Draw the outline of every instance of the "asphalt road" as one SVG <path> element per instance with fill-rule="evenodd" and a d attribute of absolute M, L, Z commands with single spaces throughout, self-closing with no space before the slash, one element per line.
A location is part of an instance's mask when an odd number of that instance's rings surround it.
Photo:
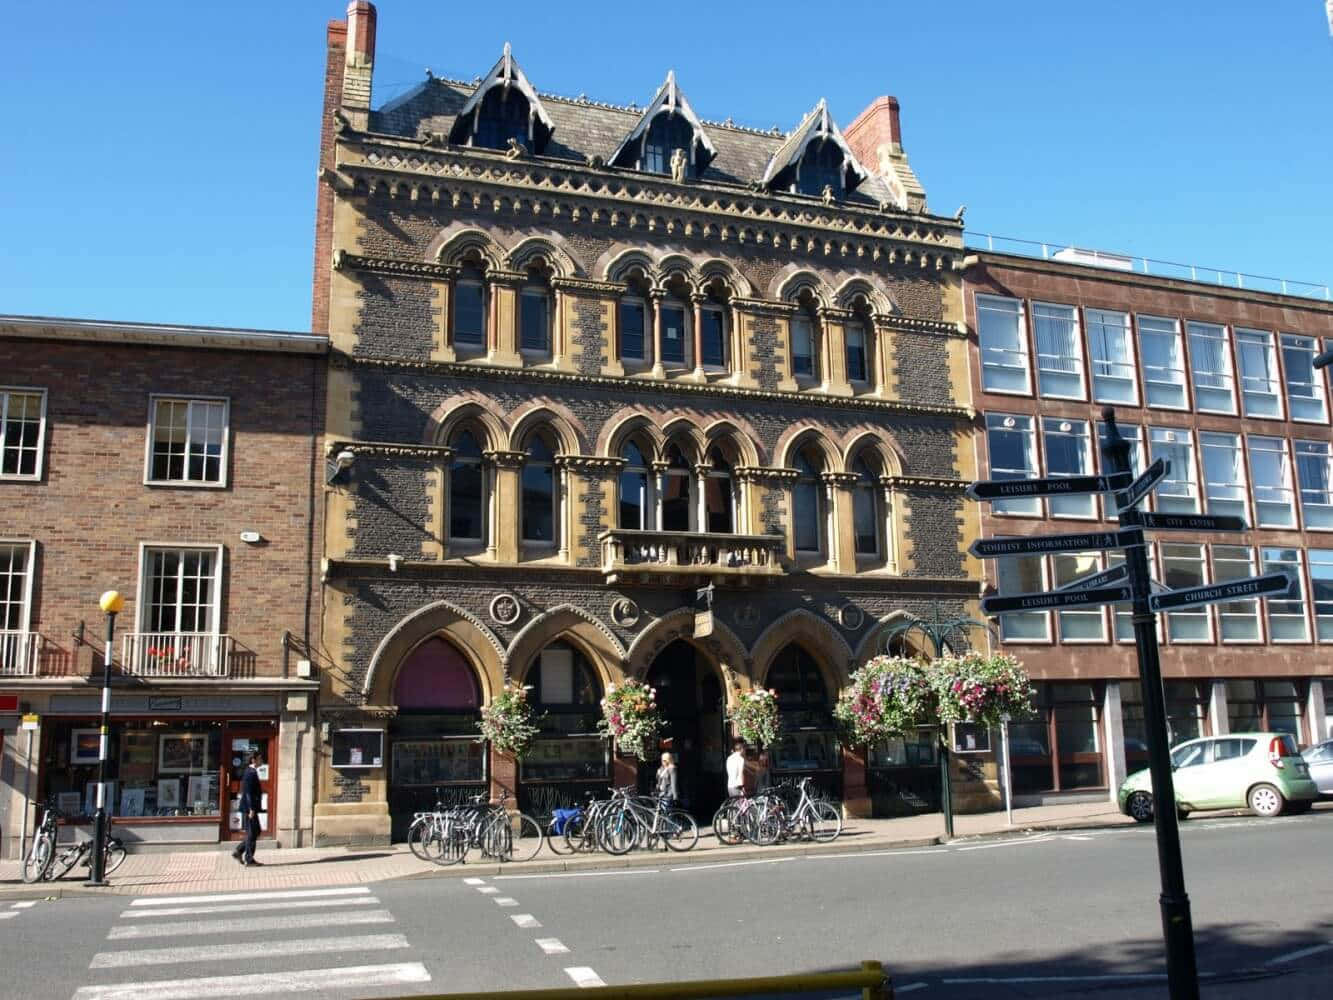
<path fill-rule="evenodd" d="M 867 957 L 882 960 L 901 997 L 1008 999 L 1018 997 L 1165 997 L 1155 847 L 1151 828 L 1122 828 L 922 849 L 798 858 L 780 852 L 761 862 L 693 862 L 689 855 L 646 858 L 641 868 L 600 873 L 408 880 L 361 887 L 185 897 L 69 898 L 4 908 L 0 925 L 0 996 L 94 1000 L 308 995 L 362 997 L 777 974 L 853 967 Z M 1333 991 L 1333 813 L 1270 820 L 1191 820 L 1182 826 L 1204 997 L 1328 997 Z"/>

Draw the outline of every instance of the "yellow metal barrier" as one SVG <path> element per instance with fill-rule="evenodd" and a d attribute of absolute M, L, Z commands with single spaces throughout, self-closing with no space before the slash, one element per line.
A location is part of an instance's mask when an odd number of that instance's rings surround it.
<path fill-rule="evenodd" d="M 439 994 L 399 998 L 395 1000 L 577 1000 L 684 1000 L 789 993 L 815 993 L 839 990 L 860 989 L 862 1000 L 893 1000 L 892 986 L 879 961 L 863 961 L 859 970 L 779 976 L 583 988 L 579 987 Z"/>

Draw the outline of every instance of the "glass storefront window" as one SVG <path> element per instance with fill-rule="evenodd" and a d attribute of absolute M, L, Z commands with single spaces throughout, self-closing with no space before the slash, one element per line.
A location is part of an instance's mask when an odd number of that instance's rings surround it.
<path fill-rule="evenodd" d="M 485 745 L 471 737 L 455 737 L 441 739 L 419 740 L 398 740 L 393 743 L 391 779 L 395 786 L 428 786 L 462 782 L 475 783 L 485 780 Z"/>
<path fill-rule="evenodd" d="M 1304 742 L 1302 721 L 1303 691 L 1294 680 L 1227 680 L 1226 685 L 1230 731 L 1239 733 L 1271 731 L 1291 734 L 1299 744 Z"/>
<path fill-rule="evenodd" d="M 588 779 L 605 780 L 609 767 L 609 743 L 605 738 L 590 736 L 565 738 L 542 738 L 536 741 L 528 755 L 521 761 L 521 777 L 526 781 L 555 781 Z"/>

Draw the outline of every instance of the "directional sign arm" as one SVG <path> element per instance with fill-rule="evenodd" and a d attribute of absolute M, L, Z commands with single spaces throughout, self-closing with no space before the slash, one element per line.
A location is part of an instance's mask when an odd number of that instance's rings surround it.
<path fill-rule="evenodd" d="M 1011 612 L 1094 606 L 1126 602 L 1132 600 L 1132 590 L 1127 587 L 1097 588 L 1024 594 L 1007 596 L 994 596 L 983 598 L 981 602 L 982 611 L 989 615 Z"/>
<path fill-rule="evenodd" d="M 975 540 L 970 547 L 969 553 L 977 558 L 998 558 L 1006 556 L 1102 550 L 1144 545 L 1143 529 L 1136 527 L 1128 527 L 1117 531 L 985 539 Z"/>
<path fill-rule="evenodd" d="M 1286 572 L 1275 572 L 1269 574 L 1221 583 L 1152 594 L 1148 600 L 1150 610 L 1154 612 L 1168 611 L 1197 605 L 1255 598 L 1260 596 L 1284 593 L 1292 587 L 1292 580 Z"/>
<path fill-rule="evenodd" d="M 1077 495 L 1105 493 L 1130 487 L 1132 478 L 1127 472 L 1107 475 L 1098 475 L 977 481 L 971 484 L 966 491 L 970 499 L 994 502 L 1017 498 L 1059 495 Z"/>

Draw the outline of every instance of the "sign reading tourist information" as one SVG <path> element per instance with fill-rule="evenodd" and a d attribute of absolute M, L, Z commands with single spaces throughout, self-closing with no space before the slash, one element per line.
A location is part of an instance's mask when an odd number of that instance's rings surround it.
<path fill-rule="evenodd" d="M 994 501 L 1016 498 L 1041 496 L 1094 494 L 1124 489 L 1132 484 L 1130 473 L 1118 473 L 1111 475 L 1100 475 L 1004 480 L 976 481 L 968 487 L 967 493 L 972 499 Z"/>
<path fill-rule="evenodd" d="M 1133 507 L 1145 498 L 1159 482 L 1169 474 L 1171 466 L 1169 461 L 1158 458 L 1136 479 L 1122 492 L 1117 494 L 1115 499 L 1120 509 L 1125 510 Z"/>
<path fill-rule="evenodd" d="M 1040 610 L 1085 606 L 1094 606 L 1132 601 L 1132 591 L 1128 586 L 1025 594 L 1010 596 L 996 596 L 983 598 L 980 605 L 984 614 L 993 615 L 1008 612 Z"/>
<path fill-rule="evenodd" d="M 1287 591 L 1291 586 L 1291 580 L 1285 572 L 1276 572 L 1260 576 L 1232 581 L 1221 584 L 1200 586 L 1150 595 L 1148 599 L 1149 607 L 1152 612 L 1158 612 L 1196 605 L 1250 598 Z"/>
<path fill-rule="evenodd" d="M 1108 569 L 1081 577 L 1067 583 L 1057 588 L 1058 591 L 1065 591 L 1100 588 L 1116 583 L 1127 578 L 1129 569 L 1125 563 Z"/>
<path fill-rule="evenodd" d="M 975 540 L 968 551 L 976 558 L 995 558 L 1020 555 L 1101 550 L 1144 545 L 1144 538 L 1141 528 L 1131 527 L 1111 532 L 1096 532 L 1025 537 L 1017 537 Z"/>
<path fill-rule="evenodd" d="M 1242 531 L 1247 530 L 1247 523 L 1241 517 L 1226 515 L 1199 515 L 1154 513 L 1144 512 L 1137 515 L 1137 523 L 1145 528 L 1163 530 L 1176 530 L 1209 532 Z"/>

